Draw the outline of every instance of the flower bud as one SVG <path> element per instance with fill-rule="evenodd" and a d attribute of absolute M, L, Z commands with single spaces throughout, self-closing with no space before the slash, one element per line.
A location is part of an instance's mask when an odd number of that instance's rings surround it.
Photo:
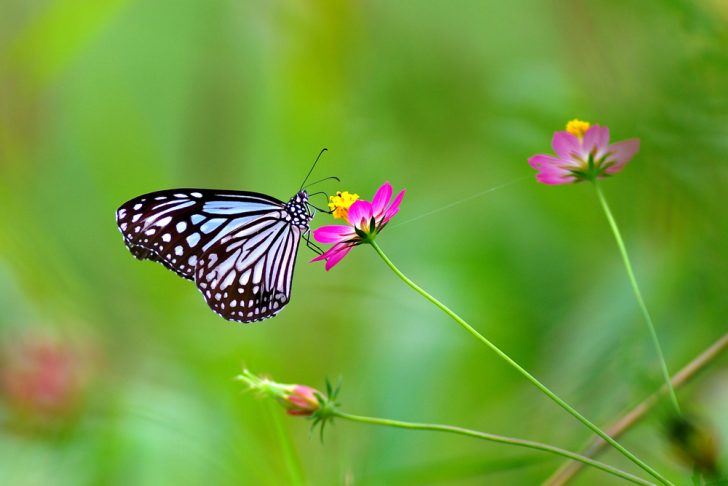
<path fill-rule="evenodd" d="M 245 369 L 242 374 L 237 377 L 238 380 L 246 384 L 250 390 L 256 391 L 262 396 L 270 398 L 274 398 L 286 408 L 288 414 L 296 416 L 310 416 L 321 410 L 322 404 L 318 397 L 325 396 L 317 390 L 307 386 L 295 384 L 283 384 L 275 382 L 267 378 L 259 377 Z"/>
<path fill-rule="evenodd" d="M 288 414 L 298 416 L 310 416 L 320 409 L 321 405 L 316 395 L 321 396 L 321 393 L 314 389 L 303 385 L 292 385 L 289 393 L 283 398 L 284 406 L 286 406 Z"/>
<path fill-rule="evenodd" d="M 683 415 L 672 419 L 668 424 L 667 432 L 675 453 L 680 460 L 689 467 L 709 476 L 716 476 L 718 472 L 719 442 L 715 430 L 703 421 L 694 416 Z"/>

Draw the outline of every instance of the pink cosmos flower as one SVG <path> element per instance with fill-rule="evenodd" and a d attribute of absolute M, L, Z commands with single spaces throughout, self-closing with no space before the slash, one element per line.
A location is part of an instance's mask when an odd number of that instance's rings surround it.
<path fill-rule="evenodd" d="M 372 241 L 398 211 L 405 192 L 403 189 L 392 201 L 393 190 L 389 182 L 385 182 L 376 192 L 372 202 L 364 200 L 356 200 L 350 203 L 350 207 L 340 209 L 348 209 L 346 216 L 349 225 L 334 225 L 324 226 L 314 230 L 314 237 L 319 243 L 334 244 L 330 249 L 312 260 L 312 262 L 326 260 L 325 270 L 329 270 L 342 260 L 354 246 Z"/>
<path fill-rule="evenodd" d="M 541 154 L 531 157 L 528 161 L 531 166 L 538 171 L 536 177 L 539 182 L 551 185 L 574 183 L 579 181 L 600 179 L 618 173 L 629 162 L 638 151 L 640 146 L 640 139 L 631 139 L 615 143 L 609 145 L 609 128 L 597 125 L 593 125 L 579 120 L 572 120 L 567 124 L 566 131 L 555 132 L 552 143 L 556 156 Z"/>

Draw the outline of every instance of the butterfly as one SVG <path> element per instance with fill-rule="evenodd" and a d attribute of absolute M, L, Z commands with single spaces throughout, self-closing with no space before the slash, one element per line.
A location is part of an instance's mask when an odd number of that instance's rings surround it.
<path fill-rule="evenodd" d="M 309 203 L 309 195 L 302 184 L 300 190 L 287 202 L 257 192 L 203 189 L 170 189 L 144 194 L 126 202 L 116 211 L 116 221 L 126 246 L 135 257 L 158 262 L 185 279 L 193 280 L 212 310 L 227 320 L 247 323 L 274 317 L 290 302 L 293 275 L 299 243 L 303 234 L 310 248 L 321 251 L 307 239 L 316 208 Z"/>

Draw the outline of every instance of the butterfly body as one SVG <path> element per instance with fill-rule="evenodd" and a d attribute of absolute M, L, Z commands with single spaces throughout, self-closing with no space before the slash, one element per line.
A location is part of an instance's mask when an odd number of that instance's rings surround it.
<path fill-rule="evenodd" d="M 159 262 L 182 277 L 194 281 L 210 307 L 225 319 L 242 322 L 254 322 L 276 315 L 290 300 L 292 279 L 297 251 L 301 236 L 307 233 L 313 215 L 309 209 L 307 191 L 299 191 L 286 203 L 270 196 L 254 192 L 196 189 L 173 189 L 146 194 L 126 202 L 117 210 L 116 220 L 127 247 L 135 257 Z"/>

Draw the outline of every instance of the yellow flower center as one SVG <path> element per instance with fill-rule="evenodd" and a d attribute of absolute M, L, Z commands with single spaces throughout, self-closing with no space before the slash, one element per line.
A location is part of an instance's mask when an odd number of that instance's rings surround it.
<path fill-rule="evenodd" d="M 359 194 L 351 194 L 347 191 L 338 191 L 335 196 L 330 196 L 328 206 L 332 212 L 334 218 L 339 219 L 346 219 L 348 214 L 348 210 L 355 201 L 359 199 Z"/>
<path fill-rule="evenodd" d="M 584 135 L 588 130 L 591 126 L 589 122 L 583 121 L 578 119 L 574 119 L 569 121 L 566 125 L 566 131 L 576 136 L 577 138 L 582 139 Z"/>

